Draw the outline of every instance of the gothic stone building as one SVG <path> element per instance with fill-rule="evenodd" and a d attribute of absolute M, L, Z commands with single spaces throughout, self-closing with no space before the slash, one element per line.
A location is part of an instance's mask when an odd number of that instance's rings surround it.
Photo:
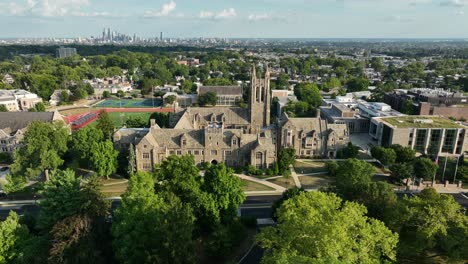
<path fill-rule="evenodd" d="M 318 118 L 290 118 L 284 113 L 280 122 L 278 145 L 282 148 L 294 148 L 296 151 L 296 155 L 302 157 L 312 157 L 316 156 L 329 157 L 335 157 L 337 150 L 345 146 L 349 141 L 349 132 L 346 124 L 328 124 L 326 120 Z"/>
<path fill-rule="evenodd" d="M 271 168 L 276 160 L 276 147 L 270 126 L 270 109 L 269 72 L 267 68 L 265 78 L 257 78 L 255 70 L 252 71 L 250 98 L 248 108 L 232 107 L 215 107 L 209 108 L 191 107 L 178 111 L 171 117 L 170 124 L 171 128 L 161 128 L 152 120 L 150 129 L 121 129 L 114 134 L 114 141 L 117 148 L 124 148 L 133 144 L 135 148 L 136 161 L 138 170 L 154 170 L 154 164 L 158 164 L 171 155 L 193 155 L 196 163 L 209 162 L 215 164 L 222 162 L 230 166 L 241 166 L 252 165 L 258 168 Z"/>
<path fill-rule="evenodd" d="M 251 87 L 248 108 L 230 107 L 214 107 L 208 108 L 190 107 L 176 112 L 170 119 L 170 128 L 161 128 L 152 120 L 150 129 L 121 129 L 114 134 L 114 141 L 117 148 L 127 148 L 133 144 L 135 151 L 137 170 L 153 171 L 155 164 L 159 164 L 170 155 L 193 155 L 197 165 L 206 162 L 214 164 L 222 162 L 229 166 L 236 167 L 250 165 L 260 168 L 271 168 L 276 160 L 277 151 L 276 146 L 285 147 L 294 147 L 298 156 L 311 157 L 316 155 L 327 156 L 334 156 L 337 149 L 348 142 L 348 132 L 345 125 L 330 125 L 319 118 L 289 118 L 285 115 L 279 125 L 279 132 L 270 123 L 270 110 L 271 98 L 269 84 L 270 75 L 267 68 L 264 78 L 257 78 L 255 70 L 252 71 Z"/>

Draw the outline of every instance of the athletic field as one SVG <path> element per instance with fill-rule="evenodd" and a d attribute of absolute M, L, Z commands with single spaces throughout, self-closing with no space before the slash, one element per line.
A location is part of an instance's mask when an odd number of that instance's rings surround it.
<path fill-rule="evenodd" d="M 146 99 L 142 100 L 128 99 L 120 99 L 122 100 L 114 99 L 107 99 L 95 105 L 95 107 L 102 108 L 149 108 L 153 107 L 153 103 L 154 103 L 154 107 L 160 107 L 162 104 L 162 100 L 158 98 L 159 99 Z"/>

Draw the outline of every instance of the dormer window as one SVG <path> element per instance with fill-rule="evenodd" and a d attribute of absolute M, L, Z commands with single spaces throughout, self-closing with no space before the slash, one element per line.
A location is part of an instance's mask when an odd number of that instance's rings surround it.
<path fill-rule="evenodd" d="M 237 145 L 237 140 L 235 137 L 232 141 L 232 145 Z"/>

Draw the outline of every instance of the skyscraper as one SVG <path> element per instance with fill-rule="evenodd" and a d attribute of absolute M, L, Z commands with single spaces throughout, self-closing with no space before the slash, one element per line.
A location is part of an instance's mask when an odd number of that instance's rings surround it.
<path fill-rule="evenodd" d="M 160 32 L 160 41 L 163 41 L 163 32 Z"/>

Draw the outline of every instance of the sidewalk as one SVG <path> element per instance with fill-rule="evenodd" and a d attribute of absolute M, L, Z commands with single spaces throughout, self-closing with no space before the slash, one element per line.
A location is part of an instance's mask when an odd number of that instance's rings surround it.
<path fill-rule="evenodd" d="M 428 181 L 424 181 L 423 183 L 418 186 L 417 185 L 413 185 L 411 180 L 408 181 L 409 187 L 408 191 L 419 192 L 426 188 L 433 188 L 439 193 L 455 193 L 468 192 L 468 189 L 465 189 L 461 187 L 457 187 L 457 185 L 455 184 L 448 184 L 446 187 L 445 185 L 441 183 L 437 183 L 432 186 L 432 182 Z M 403 187 L 399 188 L 401 191 L 406 190 L 407 186 L 401 186 Z"/>
<path fill-rule="evenodd" d="M 295 171 L 293 166 L 291 165 L 290 167 L 291 175 L 294 181 L 297 188 L 301 188 L 302 186 L 300 181 L 299 180 L 297 173 Z"/>
<path fill-rule="evenodd" d="M 286 188 L 263 179 L 260 179 L 253 177 L 241 174 L 235 174 L 235 175 L 244 180 L 246 180 L 258 183 L 272 188 L 276 191 L 273 192 L 278 192 L 283 193 L 286 189 Z"/>

